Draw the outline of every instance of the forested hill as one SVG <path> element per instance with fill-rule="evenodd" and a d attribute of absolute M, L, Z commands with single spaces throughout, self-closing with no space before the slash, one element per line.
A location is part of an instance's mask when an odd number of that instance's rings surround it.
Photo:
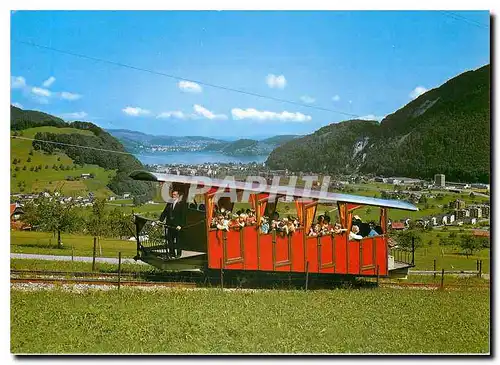
<path fill-rule="evenodd" d="M 204 150 L 207 151 L 216 151 L 224 154 L 236 156 L 248 156 L 267 155 L 277 147 L 298 137 L 295 135 L 278 135 L 263 140 L 245 139 L 241 139 L 231 142 L 227 142 L 221 141 L 207 145 Z"/>
<path fill-rule="evenodd" d="M 57 127 L 57 133 L 41 131 L 35 134 L 34 138 L 38 140 L 50 141 L 93 148 L 85 148 L 33 141 L 32 146 L 35 151 L 40 150 L 48 154 L 58 151 L 65 153 L 74 163 L 79 165 L 88 164 L 97 165 L 107 170 L 113 170 L 117 172 L 107 185 L 110 190 L 117 194 L 128 192 L 147 200 L 152 197 L 154 191 L 151 184 L 132 180 L 127 176 L 131 171 L 144 168 L 140 161 L 126 152 L 122 144 L 115 138 L 99 127 L 91 123 L 78 121 L 67 123 L 60 119 L 47 114 L 35 111 L 24 111 L 11 105 L 11 129 L 19 133 L 28 128 L 43 129 L 38 127 L 46 126 Z M 116 151 L 125 153 L 116 153 L 101 151 L 101 149 Z M 77 133 L 80 129 L 89 132 L 85 134 Z"/>
<path fill-rule="evenodd" d="M 486 65 L 476 70 L 466 72 L 454 78 L 437 88 L 425 93 L 394 113 L 387 116 L 381 122 L 354 120 L 328 125 L 312 134 L 289 142 L 277 148 L 270 154 L 267 163 L 270 168 L 333 173 L 370 173 L 386 176 L 403 176 L 421 178 L 431 178 L 437 173 L 444 173 L 448 181 L 489 182 L 490 164 L 490 66 Z"/>

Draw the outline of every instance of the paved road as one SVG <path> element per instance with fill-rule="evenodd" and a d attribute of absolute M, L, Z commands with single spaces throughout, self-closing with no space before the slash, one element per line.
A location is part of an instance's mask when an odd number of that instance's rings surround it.
<path fill-rule="evenodd" d="M 32 259 L 41 260 L 64 261 L 72 261 L 72 257 L 70 256 L 47 255 L 33 254 L 11 253 L 9 257 L 16 259 Z M 118 258 L 96 257 L 96 263 L 105 263 L 114 264 L 118 265 Z M 83 262 L 92 262 L 93 258 L 91 257 L 74 256 L 73 260 Z M 142 264 L 147 265 L 147 264 L 141 261 L 136 261 L 132 259 L 122 259 L 122 263 Z"/>

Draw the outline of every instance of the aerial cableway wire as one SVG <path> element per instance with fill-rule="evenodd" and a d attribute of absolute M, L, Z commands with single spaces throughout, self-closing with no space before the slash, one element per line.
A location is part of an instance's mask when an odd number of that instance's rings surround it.
<path fill-rule="evenodd" d="M 11 41 L 33 47 L 47 50 L 80 58 L 126 68 L 166 77 L 177 80 L 192 82 L 205 86 L 238 93 L 261 98 L 294 105 L 307 108 L 330 112 L 344 115 L 352 117 L 360 117 L 360 115 L 318 106 L 310 105 L 298 102 L 252 92 L 201 81 L 182 77 L 162 72 L 152 70 L 114 61 L 109 60 L 60 49 L 31 42 L 14 39 Z"/>
<path fill-rule="evenodd" d="M 79 148 L 90 149 L 105 152 L 115 153 L 129 155 L 136 157 L 134 156 L 137 156 L 132 153 L 123 151 L 110 150 L 99 148 L 87 146 L 71 144 L 60 142 L 32 138 L 17 136 L 11 136 L 11 138 L 25 140 L 34 141 L 52 144 L 60 145 Z M 139 154 L 139 156 L 145 157 L 149 157 L 148 156 L 144 156 Z"/>
<path fill-rule="evenodd" d="M 475 26 L 478 27 L 485 29 L 490 29 L 489 25 L 484 24 L 468 18 L 461 15 L 455 12 L 447 11 L 441 11 L 443 14 L 456 20 L 463 20 L 463 21 Z"/>

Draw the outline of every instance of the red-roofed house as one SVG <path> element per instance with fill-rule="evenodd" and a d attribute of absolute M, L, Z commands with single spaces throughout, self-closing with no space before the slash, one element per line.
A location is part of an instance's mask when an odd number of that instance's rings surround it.
<path fill-rule="evenodd" d="M 405 228 L 405 223 L 403 222 L 392 222 L 391 227 L 392 230 L 404 230 Z"/>
<path fill-rule="evenodd" d="M 490 237 L 490 232 L 485 230 L 473 230 L 473 235 L 477 237 Z"/>

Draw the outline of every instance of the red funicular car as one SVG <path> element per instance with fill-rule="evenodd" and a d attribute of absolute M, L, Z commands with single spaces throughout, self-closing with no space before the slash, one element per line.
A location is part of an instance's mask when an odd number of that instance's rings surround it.
<path fill-rule="evenodd" d="M 137 259 L 166 270 L 181 270 L 185 269 L 263 271 L 267 272 L 312 273 L 335 275 L 370 276 L 386 276 L 406 273 L 414 262 L 414 249 L 406 250 L 390 249 L 387 234 L 388 209 L 419 210 L 413 205 L 403 201 L 389 200 L 295 188 L 291 191 L 284 187 L 257 186 L 243 182 L 233 182 L 230 187 L 227 180 L 208 179 L 201 177 L 164 174 L 136 170 L 130 175 L 134 180 L 152 181 L 168 185 L 186 198 L 189 194 L 189 189 L 193 186 L 204 192 L 187 204 L 184 226 L 180 231 L 179 244 L 183 251 L 181 257 L 173 258 L 166 255 L 165 229 L 170 228 L 157 221 L 136 215 Z M 255 223 L 223 230 L 210 226 L 215 214 L 222 209 L 232 211 L 235 203 L 227 196 L 221 196 L 220 192 L 228 193 L 232 188 L 240 203 L 249 203 L 256 215 Z M 287 234 L 275 231 L 263 232 L 259 224 L 263 216 L 271 217 L 284 196 L 288 196 L 288 206 L 294 201 L 299 227 L 292 233 Z M 380 235 L 352 240 L 349 236 L 356 210 L 365 206 L 377 207 L 380 214 L 377 223 Z M 336 220 L 343 228 L 343 232 L 325 234 L 312 237 L 308 234 L 311 226 L 315 221 L 318 204 L 333 205 L 338 211 Z"/>

